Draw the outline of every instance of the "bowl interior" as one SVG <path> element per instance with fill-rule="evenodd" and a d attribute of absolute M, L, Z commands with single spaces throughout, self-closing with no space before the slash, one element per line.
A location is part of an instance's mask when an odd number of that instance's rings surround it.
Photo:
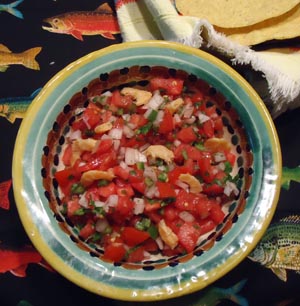
<path fill-rule="evenodd" d="M 203 288 L 232 269 L 249 253 L 261 237 L 272 218 L 278 198 L 281 170 L 279 145 L 275 130 L 266 108 L 250 86 L 228 66 L 206 53 L 174 43 L 156 42 L 142 42 L 113 46 L 88 55 L 65 68 L 50 81 L 35 100 L 28 111 L 28 115 L 23 122 L 17 139 L 13 165 L 14 191 L 20 216 L 26 230 L 36 247 L 55 269 L 77 284 L 93 292 L 110 297 L 126 300 L 152 300 L 178 296 Z M 135 264 L 106 262 L 102 258 L 102 250 L 95 245 L 84 241 L 78 236 L 78 231 L 60 213 L 60 200 L 54 175 L 70 124 L 74 119 L 76 107 L 85 107 L 89 97 L 127 85 L 145 87 L 150 77 L 161 76 L 183 78 L 187 84 L 199 86 L 217 106 L 226 127 L 226 133 L 238 155 L 236 171 L 240 193 L 225 209 L 226 216 L 222 224 L 208 234 L 192 253 L 182 256 L 163 258 Z"/>

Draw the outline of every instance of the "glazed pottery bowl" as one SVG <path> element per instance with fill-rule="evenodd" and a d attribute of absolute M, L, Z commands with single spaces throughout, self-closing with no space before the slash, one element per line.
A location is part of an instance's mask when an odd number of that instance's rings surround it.
<path fill-rule="evenodd" d="M 241 262 L 257 244 L 270 222 L 275 210 L 279 195 L 281 174 L 281 154 L 277 135 L 271 118 L 263 103 L 248 83 L 231 68 L 216 58 L 202 51 L 175 43 L 156 41 L 145 41 L 114 45 L 87 55 L 66 67 L 51 79 L 32 103 L 22 123 L 17 137 L 13 161 L 13 177 L 14 193 L 21 220 L 28 235 L 37 249 L 53 268 L 74 283 L 96 294 L 121 300 L 142 301 L 158 300 L 176 297 L 202 289 L 227 273 Z M 188 254 L 149 260 L 140 263 L 110 262 L 102 258 L 103 251 L 93 244 L 80 239 L 78 232 L 60 213 L 60 201 L 57 183 L 54 178 L 65 137 L 74 116 L 74 110 L 79 107 L 85 107 L 85 103 L 89 97 L 126 84 L 143 86 L 150 78 L 157 75 L 168 77 L 180 77 L 188 84 L 200 86 L 205 93 L 218 103 L 218 111 L 222 119 L 229 138 L 237 155 L 236 173 L 238 178 L 237 185 L 240 191 L 238 195 L 225 209 L 225 217 L 222 223 L 209 233 L 194 250 Z"/>

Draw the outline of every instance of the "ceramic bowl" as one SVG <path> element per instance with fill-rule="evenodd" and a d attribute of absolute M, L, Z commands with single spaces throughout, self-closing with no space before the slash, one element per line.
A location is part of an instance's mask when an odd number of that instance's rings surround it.
<path fill-rule="evenodd" d="M 223 62 L 205 52 L 175 43 L 159 41 L 145 41 L 114 45 L 87 55 L 66 67 L 51 79 L 32 103 L 21 125 L 16 142 L 13 160 L 13 177 L 14 193 L 21 220 L 28 235 L 37 249 L 53 268 L 74 283 L 96 294 L 108 297 L 131 301 L 151 301 L 177 297 L 202 289 L 227 273 L 241 262 L 257 244 L 272 219 L 279 196 L 281 173 L 281 158 L 280 147 L 275 129 L 266 107 L 250 85 L 238 74 Z M 83 105 L 90 95 L 125 84 L 141 84 L 152 75 L 179 76 L 192 83 L 199 82 L 205 92 L 219 103 L 219 109 L 231 141 L 237 153 L 237 170 L 240 195 L 226 208 L 224 221 L 202 241 L 198 247 L 190 254 L 133 264 L 108 262 L 102 259 L 101 252 L 96 247 L 81 240 L 76 231 L 59 213 L 59 202 L 57 188 L 53 175 L 56 170 L 57 162 L 75 108 Z"/>

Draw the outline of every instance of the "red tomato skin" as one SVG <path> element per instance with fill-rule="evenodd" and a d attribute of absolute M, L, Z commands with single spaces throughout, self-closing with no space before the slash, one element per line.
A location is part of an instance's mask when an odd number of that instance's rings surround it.
<path fill-rule="evenodd" d="M 191 143 L 197 140 L 197 136 L 193 128 L 191 126 L 189 127 L 183 128 L 178 132 L 177 137 L 178 139 L 184 143 Z"/>
<path fill-rule="evenodd" d="M 159 126 L 159 133 L 163 134 L 167 134 L 173 131 L 174 127 L 174 123 L 172 114 L 171 113 L 171 112 L 166 109 L 165 110 L 164 115 L 162 121 Z"/>
<path fill-rule="evenodd" d="M 133 227 L 124 227 L 122 231 L 121 232 L 121 239 L 129 246 L 135 246 L 140 244 L 149 238 L 150 238 L 150 236 L 148 232 L 142 231 L 137 229 Z"/>
<path fill-rule="evenodd" d="M 179 242 L 185 249 L 188 253 L 192 252 L 196 246 L 200 233 L 200 226 L 194 223 L 184 223 L 180 228 L 177 235 L 178 237 Z"/>
<path fill-rule="evenodd" d="M 113 166 L 113 171 L 114 175 L 124 180 L 127 180 L 129 177 L 129 171 L 126 169 L 125 169 L 119 165 L 118 165 L 114 167 Z"/>
<path fill-rule="evenodd" d="M 209 218 L 217 225 L 219 224 L 224 220 L 225 214 L 222 210 L 220 205 L 218 203 L 214 203 L 211 208 Z"/>
<path fill-rule="evenodd" d="M 172 184 L 164 182 L 159 182 L 159 180 L 156 184 L 156 185 L 158 189 L 159 194 L 159 198 L 170 198 L 168 197 L 175 198 L 176 196 L 176 194 L 173 186 L 172 185 Z"/>
<path fill-rule="evenodd" d="M 92 129 L 96 127 L 101 121 L 101 110 L 93 103 L 89 103 L 88 107 L 84 110 L 83 115 L 83 120 L 86 125 L 87 130 L 88 129 Z"/>
<path fill-rule="evenodd" d="M 79 235 L 81 237 L 85 240 L 95 233 L 96 232 L 94 224 L 91 222 L 87 222 L 84 227 L 80 230 Z"/>
<path fill-rule="evenodd" d="M 65 167 L 67 167 L 71 166 L 72 150 L 72 144 L 68 144 L 65 149 L 62 157 L 62 161 Z"/>
<path fill-rule="evenodd" d="M 144 247 L 143 246 L 139 246 L 138 248 L 132 251 L 130 251 L 127 259 L 128 262 L 140 262 L 145 259 L 144 251 L 145 251 Z"/>
<path fill-rule="evenodd" d="M 116 194 L 117 190 L 116 186 L 114 182 L 110 182 L 112 183 L 107 184 L 109 185 L 98 187 L 98 192 L 97 190 L 98 195 L 102 197 L 107 198 L 111 195 Z"/>
<path fill-rule="evenodd" d="M 126 196 L 119 196 L 118 199 L 118 201 L 116 209 L 118 213 L 124 217 L 128 218 L 132 216 L 133 213 L 134 203 L 131 199 L 130 197 Z"/>
<path fill-rule="evenodd" d="M 67 202 L 67 216 L 70 217 L 74 216 L 76 211 L 78 211 L 81 207 L 79 203 L 78 199 L 73 199 L 75 200 L 71 200 Z"/>
<path fill-rule="evenodd" d="M 114 243 L 112 243 L 105 246 L 104 251 L 103 258 L 111 261 L 116 262 L 122 261 L 125 256 L 126 252 L 126 250 L 123 244 L 118 242 Z"/>
<path fill-rule="evenodd" d="M 157 77 L 150 80 L 150 86 L 152 91 L 159 90 L 157 89 L 162 89 L 166 91 L 167 94 L 172 95 L 180 95 L 183 89 L 183 87 L 184 81 L 180 79 L 171 78 L 167 78 L 169 79 Z"/>

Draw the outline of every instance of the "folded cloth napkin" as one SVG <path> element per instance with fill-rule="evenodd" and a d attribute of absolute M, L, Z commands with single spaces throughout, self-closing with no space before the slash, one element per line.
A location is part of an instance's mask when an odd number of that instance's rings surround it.
<path fill-rule="evenodd" d="M 253 71 L 261 72 L 261 80 L 257 82 L 257 75 L 255 78 L 250 74 L 248 80 L 264 100 L 273 118 L 274 118 L 289 109 L 293 109 L 300 106 L 300 50 L 288 48 L 282 49 L 275 49 L 264 51 L 255 51 L 249 47 L 241 45 L 231 40 L 224 35 L 215 31 L 212 25 L 206 20 L 188 16 L 183 16 L 179 15 L 172 0 L 115 0 L 116 11 L 121 31 L 123 41 L 154 40 L 166 40 L 179 42 L 197 48 L 206 48 L 206 50 L 213 50 L 225 55 L 231 60 L 232 65 L 249 65 Z"/>

